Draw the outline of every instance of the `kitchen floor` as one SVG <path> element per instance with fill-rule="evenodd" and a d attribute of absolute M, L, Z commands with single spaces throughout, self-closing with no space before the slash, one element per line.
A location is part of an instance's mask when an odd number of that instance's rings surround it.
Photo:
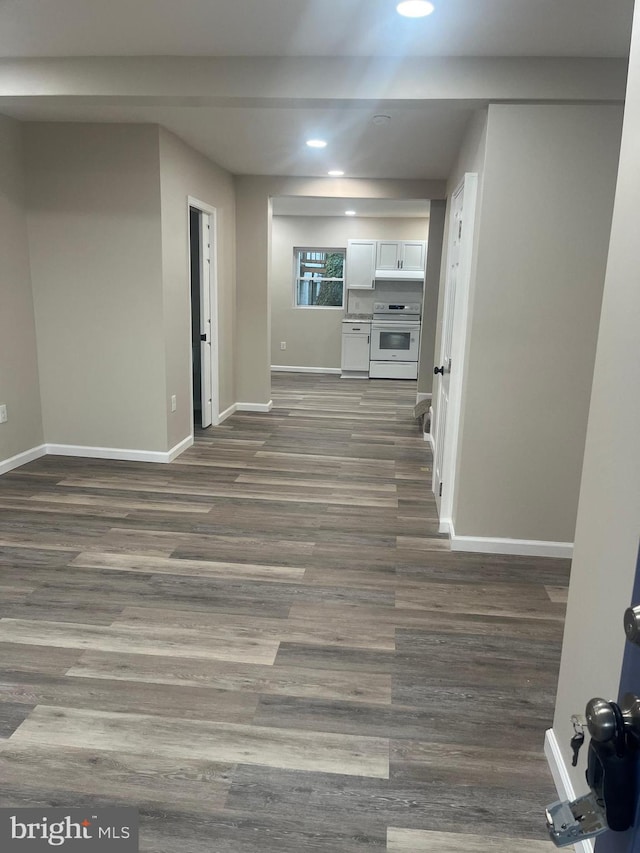
<path fill-rule="evenodd" d="M 544 733 L 552 721 L 569 571 L 569 561 L 452 553 L 438 530 L 430 484 L 431 454 L 412 415 L 416 382 L 343 380 L 335 376 L 275 373 L 271 414 L 236 413 L 220 427 L 198 432 L 195 445 L 170 465 L 46 457 L 0 478 L 0 806 L 137 806 L 140 811 L 140 850 L 156 853 L 421 853 L 551 851 L 544 824 L 544 806 L 556 797 L 543 752 Z"/>

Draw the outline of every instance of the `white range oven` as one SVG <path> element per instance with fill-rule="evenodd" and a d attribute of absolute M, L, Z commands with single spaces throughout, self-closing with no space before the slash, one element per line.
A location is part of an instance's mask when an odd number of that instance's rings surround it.
<path fill-rule="evenodd" d="M 373 317 L 371 327 L 370 360 L 369 377 L 377 378 L 416 379 L 419 353 L 420 329 L 420 315 L 421 307 L 419 303 L 374 303 Z"/>

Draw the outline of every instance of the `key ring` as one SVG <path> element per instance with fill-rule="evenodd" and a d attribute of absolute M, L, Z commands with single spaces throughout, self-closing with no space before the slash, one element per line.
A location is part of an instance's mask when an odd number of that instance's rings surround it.
<path fill-rule="evenodd" d="M 575 714 L 571 716 L 571 721 L 575 734 L 584 734 L 584 730 L 586 726 L 586 721 L 581 715 Z"/>

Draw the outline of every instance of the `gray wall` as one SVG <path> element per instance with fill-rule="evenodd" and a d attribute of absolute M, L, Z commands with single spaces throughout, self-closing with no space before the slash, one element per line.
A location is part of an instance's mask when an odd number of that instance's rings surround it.
<path fill-rule="evenodd" d="M 220 396 L 221 410 L 235 402 L 234 374 L 235 286 L 235 195 L 231 176 L 156 125 L 27 124 L 0 120 L 0 211 L 3 272 L 0 401 L 8 404 L 9 423 L 0 429 L 0 461 L 43 443 L 136 450 L 166 451 L 191 433 L 190 319 L 188 267 L 187 196 L 192 195 L 218 209 Z M 178 395 L 178 412 L 170 414 L 170 394 Z M 23 200 L 22 139 L 27 190 Z"/>
<path fill-rule="evenodd" d="M 28 221 L 45 439 L 49 443 L 163 451 L 167 450 L 166 387 L 163 327 L 159 159 L 158 127 L 150 125 L 33 124 L 24 125 L 28 196 Z"/>
<path fill-rule="evenodd" d="M 271 296 L 271 364 L 324 368 L 339 368 L 341 361 L 341 322 L 347 307 L 342 309 L 294 308 L 294 270 L 293 253 L 295 247 L 346 248 L 348 239 L 427 239 L 429 219 L 413 218 L 274 216 L 272 235 Z M 394 286 L 381 282 L 371 292 L 351 291 L 349 309 L 356 310 L 352 305 L 354 297 L 360 300 L 359 310 L 369 313 L 374 298 L 379 299 Z M 287 341 L 287 351 L 280 351 L 280 341 Z M 405 288 L 419 293 L 422 287 Z"/>
<path fill-rule="evenodd" d="M 640 509 L 640 469 L 638 368 L 640 364 L 640 278 L 637 261 L 638 243 L 637 202 L 640 192 L 640 7 L 636 5 L 620 161 L 589 416 L 567 615 L 554 724 L 554 730 L 577 792 L 585 791 L 583 757 L 578 768 L 570 767 L 570 714 L 582 711 L 587 700 L 594 696 L 616 699 L 624 645 L 622 614 L 630 603 L 638 548 Z"/>
<path fill-rule="evenodd" d="M 457 535 L 573 542 L 578 494 L 619 149 L 621 108 L 608 106 L 491 106 L 489 111 L 483 181 L 477 236 L 477 245 L 463 391 L 464 395 L 453 524 Z"/>
<path fill-rule="evenodd" d="M 168 448 L 173 447 L 191 433 L 192 423 L 191 406 L 191 344 L 190 329 L 191 315 L 189 270 L 188 195 L 216 209 L 217 233 L 213 236 L 217 247 L 218 278 L 219 376 L 220 411 L 224 411 L 235 402 L 234 370 L 235 322 L 235 198 L 232 176 L 189 147 L 174 135 L 160 128 L 160 181 L 161 193 L 163 301 L 166 372 L 165 408 L 168 425 Z M 170 398 L 174 393 L 178 399 L 176 413 L 170 412 Z"/>
<path fill-rule="evenodd" d="M 0 403 L 7 404 L 8 422 L 0 426 L 0 462 L 42 444 L 43 440 L 33 302 L 30 274 L 24 192 L 22 153 L 22 130 L 18 122 L 0 116 Z"/>

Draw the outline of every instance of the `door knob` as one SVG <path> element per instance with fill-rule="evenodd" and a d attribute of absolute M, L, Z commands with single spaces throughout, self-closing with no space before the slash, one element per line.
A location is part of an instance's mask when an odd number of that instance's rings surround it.
<path fill-rule="evenodd" d="M 585 715 L 589 732 L 592 737 L 599 742 L 606 742 L 612 740 L 616 734 L 619 727 L 622 727 L 622 721 L 618 719 L 610 702 L 600 698 L 593 698 L 587 703 Z"/>
<path fill-rule="evenodd" d="M 628 607 L 624 615 L 624 628 L 627 639 L 631 642 L 636 644 L 640 644 L 640 606 Z"/>
<path fill-rule="evenodd" d="M 439 374 L 444 375 L 445 370 L 444 366 L 439 367 L 435 366 L 437 367 L 434 367 L 434 373 L 435 375 Z"/>

